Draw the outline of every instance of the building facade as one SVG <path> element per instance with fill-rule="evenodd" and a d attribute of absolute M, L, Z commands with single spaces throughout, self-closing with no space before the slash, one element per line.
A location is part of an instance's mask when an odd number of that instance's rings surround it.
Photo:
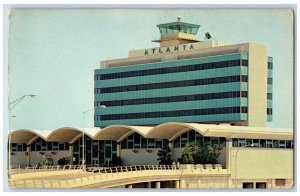
<path fill-rule="evenodd" d="M 273 58 L 268 56 L 267 47 L 259 44 L 248 43 L 231 45 L 224 42 L 207 40 L 201 41 L 196 41 L 196 35 L 199 25 L 179 22 L 158 25 L 161 34 L 160 47 L 141 50 L 129 51 L 129 58 L 102 61 L 100 68 L 95 70 L 95 127 L 103 127 L 115 124 L 138 125 L 155 125 L 166 122 L 228 123 L 238 125 L 264 127 L 266 123 L 272 120 L 272 76 Z M 98 107 L 105 105 L 105 109 Z"/>

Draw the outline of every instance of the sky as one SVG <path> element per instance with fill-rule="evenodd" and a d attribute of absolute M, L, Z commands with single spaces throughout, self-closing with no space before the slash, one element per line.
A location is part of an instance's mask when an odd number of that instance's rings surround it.
<path fill-rule="evenodd" d="M 53 130 L 62 127 L 72 127 L 83 128 L 82 112 L 93 108 L 94 94 L 94 69 L 100 68 L 100 61 L 118 58 L 127 58 L 129 50 L 158 47 L 158 44 L 150 41 L 160 38 L 160 34 L 156 25 L 162 23 L 175 21 L 177 16 L 181 16 L 184 22 L 199 24 L 198 39 L 204 40 L 204 32 L 210 32 L 214 40 L 225 41 L 234 44 L 249 42 L 268 45 L 269 55 L 274 58 L 273 71 L 273 122 L 268 123 L 268 127 L 283 128 L 293 128 L 293 122 L 293 41 L 293 13 L 286 9 L 169 9 L 150 9 L 146 10 L 136 9 L 86 9 L 66 10 L 50 9 L 46 10 L 30 9 L 20 9 L 11 11 L 9 23 L 8 73 L 9 97 L 10 102 L 26 94 L 37 94 L 35 99 L 27 97 L 12 110 L 10 121 L 12 130 L 19 129 Z M 93 111 L 85 117 L 85 127 L 93 127 Z"/>

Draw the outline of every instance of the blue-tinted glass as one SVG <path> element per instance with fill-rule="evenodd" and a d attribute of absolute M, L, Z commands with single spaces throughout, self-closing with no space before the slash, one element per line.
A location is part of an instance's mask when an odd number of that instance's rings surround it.
<path fill-rule="evenodd" d="M 181 136 L 177 137 L 174 141 L 174 148 L 180 148 L 180 137 Z"/>

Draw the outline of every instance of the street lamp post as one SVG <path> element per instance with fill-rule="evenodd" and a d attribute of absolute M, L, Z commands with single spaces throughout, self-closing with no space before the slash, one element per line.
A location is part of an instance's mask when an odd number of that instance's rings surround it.
<path fill-rule="evenodd" d="M 85 118 L 93 109 L 98 108 L 106 108 L 106 105 L 101 105 L 99 106 L 93 107 L 88 110 L 84 111 L 83 111 L 82 115 L 83 125 L 83 130 L 82 135 L 83 133 L 82 140 L 82 168 L 84 172 L 86 168 L 85 160 L 86 162 L 85 157 L 85 136 L 84 132 L 85 128 L 84 124 Z"/>
<path fill-rule="evenodd" d="M 27 97 L 36 98 L 37 96 L 38 95 L 30 94 L 28 95 L 24 95 L 9 103 L 9 123 L 10 121 L 11 114 L 10 113 L 15 106 L 20 103 L 23 99 Z M 8 140 L 8 154 L 9 152 L 8 157 L 9 155 L 8 164 L 8 174 L 10 174 L 11 164 L 11 158 L 10 154 L 11 148 L 11 141 L 10 126 L 10 122 L 8 126 L 9 128 L 8 133 L 9 131 Z M 14 115 L 13 117 L 15 117 Z"/>
<path fill-rule="evenodd" d="M 235 155 L 235 188 L 237 188 L 237 156 L 240 149 L 246 147 L 254 147 L 254 146 L 253 142 L 252 144 L 246 144 L 240 147 L 238 147 L 238 148 Z"/>

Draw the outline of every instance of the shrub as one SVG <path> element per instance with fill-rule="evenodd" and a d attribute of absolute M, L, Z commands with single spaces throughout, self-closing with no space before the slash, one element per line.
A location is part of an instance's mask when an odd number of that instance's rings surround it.
<path fill-rule="evenodd" d="M 62 158 L 57 161 L 58 163 L 58 165 L 65 165 L 69 164 L 70 160 L 69 160 L 64 157 Z"/>

